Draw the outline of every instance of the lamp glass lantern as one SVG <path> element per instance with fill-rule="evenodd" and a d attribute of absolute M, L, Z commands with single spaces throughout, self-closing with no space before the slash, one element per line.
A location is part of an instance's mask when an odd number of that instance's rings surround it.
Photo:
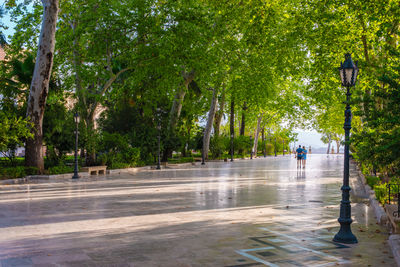
<path fill-rule="evenodd" d="M 74 121 L 77 125 L 80 121 L 80 117 L 77 111 L 74 115 Z"/>
<path fill-rule="evenodd" d="M 351 54 L 346 54 L 345 56 L 345 60 L 341 65 L 339 69 L 341 81 L 343 86 L 346 87 L 350 87 L 355 86 L 359 69 L 358 69 L 357 65 L 357 61 L 354 63 L 351 57 Z"/>

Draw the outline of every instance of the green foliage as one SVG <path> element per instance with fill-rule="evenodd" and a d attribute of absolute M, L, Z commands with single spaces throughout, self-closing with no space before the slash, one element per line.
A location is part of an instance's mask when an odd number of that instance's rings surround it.
<path fill-rule="evenodd" d="M 108 169 L 121 169 L 133 167 L 131 164 L 127 163 L 120 162 L 116 161 L 116 162 L 111 161 L 110 166 L 109 164 L 110 168 Z"/>
<path fill-rule="evenodd" d="M 140 159 L 140 149 L 133 147 L 129 144 L 129 136 L 117 133 L 113 133 L 103 132 L 102 138 L 99 145 L 100 149 L 102 153 L 99 157 L 98 161 L 99 161 L 101 165 L 106 165 L 113 170 L 122 166 L 129 167 L 134 167 L 141 164 Z"/>
<path fill-rule="evenodd" d="M 43 121 L 43 127 L 44 141 L 47 147 L 47 155 L 48 161 L 51 161 L 51 165 L 59 165 L 62 161 L 66 153 L 74 150 L 75 144 L 75 124 L 73 118 L 73 112 L 67 110 L 66 106 L 66 102 L 60 88 L 58 88 L 58 93 L 54 85 L 46 103 L 46 110 Z"/>
<path fill-rule="evenodd" d="M 17 117 L 13 114 L 7 114 L 0 110 L 0 151 L 5 155 L 12 161 L 15 156 L 14 152 L 17 148 L 19 146 L 23 145 L 25 139 L 32 136 L 29 130 L 30 124 L 27 119 L 24 119 L 20 117 Z"/>
<path fill-rule="evenodd" d="M 24 177 L 28 175 L 37 175 L 38 173 L 38 169 L 34 167 L 17 166 L 15 167 L 10 167 L 0 168 L 0 179 L 9 179 L 20 178 Z"/>
<path fill-rule="evenodd" d="M 351 148 L 365 167 L 366 173 L 379 172 L 392 176 L 400 173 L 400 137 L 398 19 L 400 12 L 397 1 L 347 1 L 281 0 L 265 1 L 193 1 L 118 1 L 72 0 L 60 2 L 60 13 L 57 28 L 54 68 L 44 120 L 44 140 L 48 149 L 48 166 L 62 164 L 65 153 L 73 149 L 73 126 L 72 113 L 65 108 L 67 99 L 75 98 L 74 107 L 81 115 L 79 147 L 86 152 L 89 164 L 95 164 L 94 157 L 111 166 L 146 164 L 154 163 L 157 152 L 157 139 L 160 131 L 161 149 L 168 158 L 174 150 L 186 155 L 190 149 L 202 149 L 205 114 L 209 109 L 212 87 L 218 92 L 226 92 L 226 98 L 235 99 L 236 107 L 235 133 L 238 132 L 238 117 L 245 112 L 246 135 L 234 138 L 235 152 L 250 153 L 253 144 L 249 137 L 261 116 L 263 126 L 270 128 L 277 140 L 277 144 L 270 140 L 266 150 L 268 154 L 289 148 L 282 146 L 282 138 L 292 142 L 296 137 L 287 130 L 281 125 L 311 127 L 340 144 L 343 138 L 343 114 L 345 94 L 340 88 L 339 76 L 335 69 L 349 50 L 359 62 L 360 70 L 359 83 L 352 90 L 354 116 Z M 17 30 L 6 49 L 12 59 L 0 68 L 1 111 L 8 116 L 6 121 L 1 118 L 0 143 L 4 150 L 23 144 L 24 134 L 11 134 L 16 138 L 4 142 L 4 133 L 12 132 L 10 127 L 26 113 L 26 93 L 30 83 L 43 8 L 38 2 L 28 9 L 22 1 L 9 1 L 7 6 Z M 229 137 L 212 137 L 210 147 L 212 156 L 217 158 L 230 150 Z M 96 111 L 105 110 L 96 130 L 95 125 Z M 186 74 L 194 72 L 193 79 L 187 79 Z M 264 144 L 258 143 L 258 152 L 263 150 Z M 178 102 L 178 112 L 170 113 Z M 175 117 L 177 122 L 172 128 L 171 122 Z M 221 113 L 227 113 L 226 106 Z M 3 38 L 0 31 L 0 44 Z M 247 107 L 242 109 L 244 101 Z"/>
<path fill-rule="evenodd" d="M 274 145 L 269 143 L 267 144 L 266 145 L 266 152 L 267 154 L 271 154 L 274 153 Z"/>
<path fill-rule="evenodd" d="M 176 163 L 185 163 L 194 162 L 194 158 L 192 157 L 181 157 L 177 159 L 169 159 L 168 162 L 173 164 Z"/>
<path fill-rule="evenodd" d="M 374 187 L 375 195 L 377 199 L 382 205 L 386 203 L 387 203 L 388 199 L 387 183 L 376 183 Z"/>
<path fill-rule="evenodd" d="M 367 176 L 364 178 L 366 178 L 366 182 L 371 188 L 375 188 L 373 187 L 380 182 L 381 182 L 381 179 L 379 177 L 375 176 Z"/>
<path fill-rule="evenodd" d="M 364 127 L 354 134 L 354 145 L 358 158 L 364 165 L 369 166 L 372 171 L 384 173 L 391 176 L 400 174 L 400 115 L 400 52 L 391 50 L 391 66 L 386 67 L 381 75 L 378 79 L 387 89 L 383 90 L 377 86 L 370 96 L 367 99 L 365 104 L 367 107 L 359 114 L 364 116 Z"/>
<path fill-rule="evenodd" d="M 222 155 L 225 151 L 229 150 L 229 146 L 230 142 L 228 138 L 224 136 L 213 136 L 210 141 L 210 148 L 211 154 L 213 159 L 216 159 L 222 156 Z"/>
<path fill-rule="evenodd" d="M 49 167 L 46 172 L 48 173 L 46 174 L 53 175 L 57 174 L 72 173 L 74 171 L 74 167 L 70 166 L 66 166 L 62 164 L 59 164 L 61 165 Z"/>
<path fill-rule="evenodd" d="M 242 152 L 241 156 L 244 157 L 245 155 L 250 153 L 252 148 L 253 144 L 252 140 L 247 136 L 239 136 L 234 139 L 234 143 L 235 151 L 242 151 Z"/>

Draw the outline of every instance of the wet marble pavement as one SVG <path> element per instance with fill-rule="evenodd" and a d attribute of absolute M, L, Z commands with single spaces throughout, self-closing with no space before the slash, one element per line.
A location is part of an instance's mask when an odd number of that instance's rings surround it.
<path fill-rule="evenodd" d="M 377 225 L 371 208 L 360 200 L 351 204 L 354 220 L 352 228 L 359 241 L 357 245 L 342 245 L 331 241 L 339 226 L 337 220 L 341 195 L 340 188 L 342 182 L 343 160 L 342 155 L 310 155 L 305 171 L 296 169 L 296 161 L 292 156 L 263 158 L 230 162 L 211 162 L 204 166 L 176 167 L 159 171 L 155 170 L 139 173 L 81 179 L 77 181 L 66 179 L 39 182 L 35 184 L 0 186 L 0 266 L 237 266 L 396 266 L 387 241 L 388 235 L 387 230 Z M 356 172 L 352 165 L 352 176 Z"/>

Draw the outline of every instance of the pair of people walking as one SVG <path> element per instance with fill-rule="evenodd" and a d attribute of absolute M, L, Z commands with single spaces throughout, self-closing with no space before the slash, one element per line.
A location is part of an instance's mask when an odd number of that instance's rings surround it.
<path fill-rule="evenodd" d="M 301 168 L 301 167 L 305 168 L 306 164 L 307 155 L 308 151 L 306 149 L 304 145 L 302 148 L 300 144 L 299 146 L 296 150 L 297 166 L 297 168 Z"/>

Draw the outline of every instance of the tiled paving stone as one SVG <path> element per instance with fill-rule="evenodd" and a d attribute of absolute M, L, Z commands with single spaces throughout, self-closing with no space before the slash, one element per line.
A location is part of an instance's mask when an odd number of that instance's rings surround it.
<path fill-rule="evenodd" d="M 264 158 L 230 163 L 209 163 L 205 166 L 189 166 L 159 171 L 154 170 L 140 173 L 82 179 L 75 181 L 68 179 L 49 180 L 28 185 L 0 186 L 0 208 L 2 216 L 0 222 L 0 266 L 59 266 L 160 266 L 164 267 L 195 266 L 272 266 L 328 266 L 338 264 L 344 266 L 395 266 L 387 241 L 387 231 L 377 225 L 370 208 L 364 203 L 352 203 L 354 222 L 351 227 L 359 240 L 358 245 L 342 246 L 331 241 L 339 226 L 337 221 L 341 192 L 343 158 L 339 155 L 310 155 L 307 170 L 297 171 L 295 160 L 291 157 Z"/>

